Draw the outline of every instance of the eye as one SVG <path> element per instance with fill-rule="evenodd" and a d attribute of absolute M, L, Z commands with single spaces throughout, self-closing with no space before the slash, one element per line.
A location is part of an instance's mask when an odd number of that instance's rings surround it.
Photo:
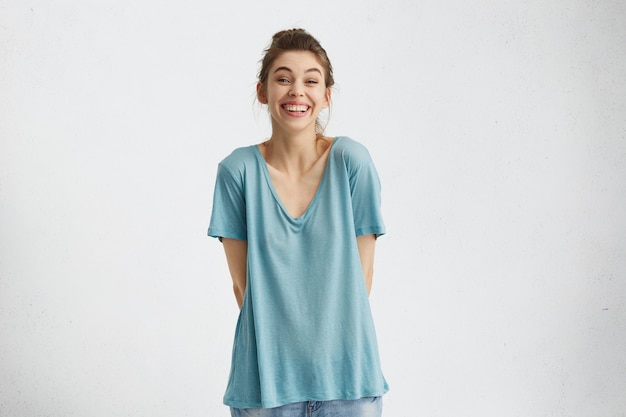
<path fill-rule="evenodd" d="M 288 78 L 284 77 L 281 77 L 277 79 L 277 82 L 282 84 L 286 84 L 290 82 Z"/>
<path fill-rule="evenodd" d="M 311 79 L 312 80 L 308 80 L 307 83 L 308 84 L 315 85 L 319 83 L 317 80 Z"/>

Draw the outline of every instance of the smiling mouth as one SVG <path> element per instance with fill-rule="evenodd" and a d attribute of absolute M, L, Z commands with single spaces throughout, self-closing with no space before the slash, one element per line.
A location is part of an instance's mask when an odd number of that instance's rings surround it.
<path fill-rule="evenodd" d="M 309 110 L 309 106 L 305 105 L 296 105 L 286 104 L 282 106 L 284 110 L 289 111 L 287 112 L 304 113 Z"/>

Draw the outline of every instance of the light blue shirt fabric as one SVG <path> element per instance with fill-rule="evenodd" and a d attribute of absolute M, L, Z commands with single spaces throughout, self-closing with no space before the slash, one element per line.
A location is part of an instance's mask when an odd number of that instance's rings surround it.
<path fill-rule="evenodd" d="M 208 236 L 233 238 L 248 241 L 247 285 L 234 339 L 230 377 L 224 399 L 226 405 L 239 408 L 271 408 L 295 402 L 314 400 L 352 399 L 382 395 L 389 389 L 381 371 L 375 332 L 355 236 L 370 234 L 381 235 L 385 233 L 380 207 L 380 182 L 370 155 L 364 146 L 347 137 L 337 137 L 333 142 L 320 186 L 305 213 L 297 219 L 288 214 L 273 186 L 266 163 L 256 145 L 237 149 L 219 164 Z"/>

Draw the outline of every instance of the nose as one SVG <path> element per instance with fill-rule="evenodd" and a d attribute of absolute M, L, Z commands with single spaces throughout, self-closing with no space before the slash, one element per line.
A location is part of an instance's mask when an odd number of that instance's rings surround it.
<path fill-rule="evenodd" d="M 301 85 L 300 87 L 297 83 L 294 83 L 289 93 L 291 97 L 298 97 L 303 95 L 302 89 Z"/>

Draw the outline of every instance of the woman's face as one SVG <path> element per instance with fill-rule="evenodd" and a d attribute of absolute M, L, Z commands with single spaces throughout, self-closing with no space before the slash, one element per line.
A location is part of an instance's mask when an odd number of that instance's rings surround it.
<path fill-rule="evenodd" d="M 324 70 L 317 60 L 314 54 L 308 51 L 288 51 L 278 56 L 270 69 L 266 85 L 258 84 L 257 89 L 258 98 L 261 103 L 267 104 L 271 115 L 273 128 L 295 133 L 307 129 L 315 129 L 315 122 L 321 110 L 329 106 L 330 94 L 330 88 L 325 87 Z"/>

